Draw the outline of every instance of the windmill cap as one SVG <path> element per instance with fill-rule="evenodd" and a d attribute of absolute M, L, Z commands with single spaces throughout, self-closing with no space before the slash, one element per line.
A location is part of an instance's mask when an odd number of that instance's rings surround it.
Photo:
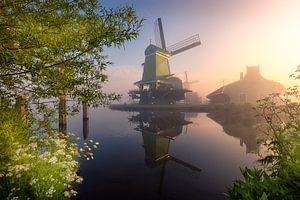
<path fill-rule="evenodd" d="M 150 44 L 145 50 L 145 55 L 149 55 L 157 52 L 158 51 L 166 54 L 170 54 L 169 52 L 163 49 L 152 44 Z"/>

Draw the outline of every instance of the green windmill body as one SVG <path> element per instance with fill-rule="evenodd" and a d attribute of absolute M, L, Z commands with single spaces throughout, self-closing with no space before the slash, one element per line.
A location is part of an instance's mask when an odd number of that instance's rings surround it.
<path fill-rule="evenodd" d="M 149 82 L 158 80 L 166 77 L 171 76 L 168 58 L 169 60 L 170 56 L 171 56 L 169 52 L 152 44 L 151 44 L 146 48 L 145 53 L 145 58 L 143 74 L 141 83 L 142 82 Z"/>
<path fill-rule="evenodd" d="M 201 44 L 199 37 L 199 35 L 195 35 L 187 39 L 176 44 L 166 48 L 163 32 L 161 19 L 159 18 L 155 23 L 156 41 L 157 45 L 150 44 L 145 51 L 145 61 L 143 64 L 144 69 L 143 72 L 142 79 L 134 84 L 138 86 L 138 90 L 133 90 L 129 92 L 129 96 L 133 99 L 138 99 L 140 104 L 173 104 L 185 98 L 184 93 L 191 91 L 183 88 L 182 82 L 180 79 L 170 72 L 169 58 L 174 55 Z"/>

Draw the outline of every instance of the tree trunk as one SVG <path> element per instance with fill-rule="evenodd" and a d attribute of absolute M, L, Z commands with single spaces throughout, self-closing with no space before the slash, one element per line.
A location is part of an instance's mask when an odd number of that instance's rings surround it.
<path fill-rule="evenodd" d="M 24 95 L 21 95 L 17 97 L 16 102 L 16 108 L 20 115 L 24 124 L 24 125 L 28 126 L 28 107 L 26 99 Z"/>
<path fill-rule="evenodd" d="M 60 132 L 64 134 L 68 133 L 67 132 L 67 119 L 66 102 L 66 95 L 64 94 L 62 95 L 60 95 L 59 100 L 59 132 Z"/>

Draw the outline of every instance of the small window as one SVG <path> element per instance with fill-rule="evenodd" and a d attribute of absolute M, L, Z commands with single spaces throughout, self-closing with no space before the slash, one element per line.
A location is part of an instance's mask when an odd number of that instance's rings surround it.
<path fill-rule="evenodd" d="M 246 94 L 245 93 L 241 93 L 240 96 L 240 102 L 246 102 L 247 98 Z"/>

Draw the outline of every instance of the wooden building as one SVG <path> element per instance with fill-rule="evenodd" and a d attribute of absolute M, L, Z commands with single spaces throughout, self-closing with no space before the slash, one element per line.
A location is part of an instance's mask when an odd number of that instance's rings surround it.
<path fill-rule="evenodd" d="M 207 97 L 211 103 L 222 103 L 226 104 L 231 103 L 249 103 L 254 104 L 257 100 L 267 96 L 268 94 L 275 93 L 282 93 L 285 91 L 285 87 L 281 84 L 277 82 L 270 80 L 265 79 L 260 73 L 260 69 L 259 66 L 250 66 L 252 67 L 247 67 L 247 71 L 244 77 L 242 72 L 240 75 L 240 80 L 237 81 L 224 86 L 211 93 Z"/>

